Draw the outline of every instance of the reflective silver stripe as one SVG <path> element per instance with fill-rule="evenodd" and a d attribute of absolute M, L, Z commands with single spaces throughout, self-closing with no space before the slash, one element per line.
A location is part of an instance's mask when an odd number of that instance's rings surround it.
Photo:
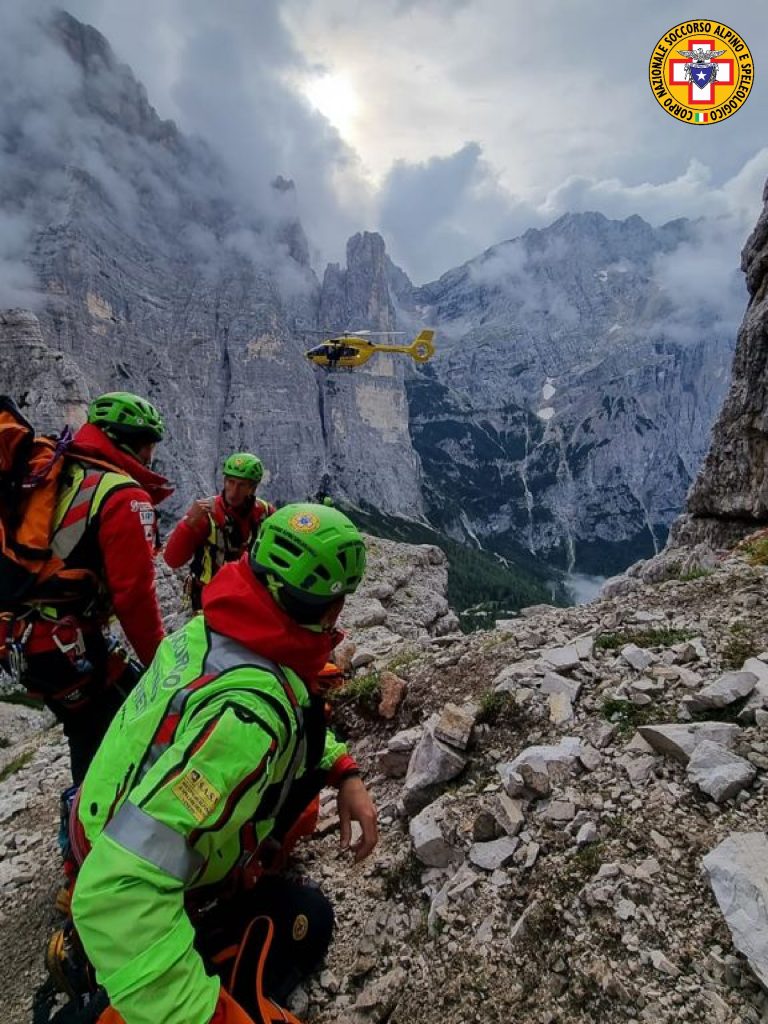
<path fill-rule="evenodd" d="M 87 514 L 76 522 L 66 527 L 57 529 L 52 539 L 51 548 L 58 557 L 64 560 L 70 555 L 84 535 L 88 525 L 89 515 Z M 96 482 L 86 488 L 81 488 L 65 513 L 64 519 L 75 509 L 87 503 L 91 502 L 104 474 L 101 474 Z"/>
<path fill-rule="evenodd" d="M 289 682 L 280 666 L 273 662 L 256 654 L 245 646 L 230 638 L 218 633 L 211 631 L 211 646 L 205 660 L 201 674 L 206 675 L 210 673 L 219 674 L 228 670 L 246 665 L 259 667 L 276 676 L 283 686 L 291 687 Z"/>
<path fill-rule="evenodd" d="M 189 847 L 184 836 L 158 821 L 132 803 L 126 801 L 103 831 L 125 849 L 135 854 L 183 883 L 189 882 L 198 872 L 204 863 L 204 858 L 196 851 Z"/>

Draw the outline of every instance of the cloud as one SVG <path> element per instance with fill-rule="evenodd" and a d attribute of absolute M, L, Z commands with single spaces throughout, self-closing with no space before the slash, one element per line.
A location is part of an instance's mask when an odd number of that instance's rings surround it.
<path fill-rule="evenodd" d="M 250 217 L 283 221 L 299 216 L 309 237 L 315 266 L 342 257 L 347 236 L 364 228 L 381 230 L 396 261 L 418 282 L 431 279 L 493 245 L 573 210 L 598 210 L 618 219 L 636 212 L 655 225 L 680 216 L 740 218 L 745 235 L 757 215 L 767 162 L 754 140 L 768 86 L 759 77 L 743 113 L 701 132 L 679 124 L 658 108 L 647 86 L 647 56 L 669 20 L 668 6 L 657 0 L 627 12 L 598 0 L 567 9 L 551 0 L 534 7 L 517 0 L 388 0 L 362 7 L 342 0 L 130 0 L 69 0 L 68 9 L 106 34 L 119 58 L 133 67 L 161 117 L 174 119 L 182 132 L 208 142 L 228 170 L 201 174 L 202 159 L 189 163 L 188 194 L 203 197 L 222 191 Z M 30 25 L 53 6 L 46 0 L 4 1 L 0 77 L 4 99 L 0 123 L 19 114 L 24 144 L 17 157 L 47 177 L 65 152 L 91 174 L 123 217 L 135 216 L 139 197 L 148 191 L 157 207 L 170 209 L 181 200 L 157 151 L 104 138 L 99 124 L 75 102 L 77 78 L 65 54 L 32 39 Z M 305 98 L 306 83 L 326 73 L 342 75 L 361 110 L 345 138 Z M 744 0 L 739 27 L 747 40 L 758 33 L 763 3 Z M 103 76 L 102 100 L 106 110 L 117 102 L 114 76 Z M 269 187 L 278 173 L 295 181 L 297 190 L 289 196 Z M 0 153 L 0 173 L 13 189 L 12 153 Z"/>
<path fill-rule="evenodd" d="M 448 157 L 434 157 L 423 163 L 414 164 L 398 160 L 385 180 L 380 191 L 379 224 L 396 262 L 400 261 L 418 283 L 470 258 L 491 244 L 531 225 L 532 209 L 516 200 L 500 186 L 488 164 L 482 158 L 480 146 L 471 141 Z"/>
<path fill-rule="evenodd" d="M 141 52 L 138 73 L 147 83 L 150 96 L 162 116 L 173 118 L 184 132 L 196 135 L 210 145 L 229 170 L 233 199 L 265 216 L 283 216 L 285 197 L 270 186 L 278 175 L 293 180 L 297 189 L 290 200 L 314 246 L 318 264 L 343 253 L 347 238 L 365 224 L 370 199 L 359 159 L 325 117 L 311 107 L 299 85 L 314 68 L 298 48 L 282 16 L 283 5 L 276 0 L 223 0 L 215 5 L 206 0 L 136 0 L 129 6 L 74 0 L 69 7 L 78 15 L 92 18 L 107 35 L 121 58 L 131 62 Z M 152 25 L 149 44 L 153 67 L 142 52 L 147 23 Z"/>
<path fill-rule="evenodd" d="M 484 249 L 533 227 L 543 227 L 565 213 L 597 211 L 612 219 L 623 219 L 636 214 L 656 226 L 681 217 L 717 221 L 718 250 L 731 268 L 737 269 L 739 252 L 760 211 L 763 181 L 768 177 L 768 147 L 757 151 L 732 178 L 715 186 L 711 168 L 698 158 L 692 158 L 682 174 L 664 182 L 629 185 L 616 178 L 573 176 L 538 199 L 520 200 L 503 187 L 484 158 L 478 143 L 468 143 L 451 155 L 412 165 L 400 160 L 386 178 L 381 191 L 380 225 L 396 260 L 420 283 L 438 276 L 445 270 L 472 258 Z M 504 275 L 520 257 L 513 247 L 497 250 L 476 272 L 488 282 L 497 273 Z"/>

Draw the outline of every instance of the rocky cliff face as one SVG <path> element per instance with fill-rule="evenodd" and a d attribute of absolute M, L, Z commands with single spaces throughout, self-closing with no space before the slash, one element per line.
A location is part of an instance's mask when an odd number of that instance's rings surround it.
<path fill-rule="evenodd" d="M 61 102 L 59 144 L 44 154 L 48 173 L 41 174 L 26 108 L 9 103 L 2 131 L 8 141 L 12 135 L 18 156 L 0 191 L 0 208 L 7 210 L 33 195 L 23 208 L 30 239 L 26 256 L 40 287 L 36 308 L 47 347 L 76 368 L 87 396 L 106 390 L 136 390 L 156 402 L 168 422 L 168 438 L 158 453 L 158 468 L 178 482 L 177 496 L 167 507 L 171 513 L 192 497 L 216 489 L 221 458 L 234 449 L 256 450 L 267 468 L 263 492 L 278 501 L 304 498 L 329 482 L 335 494 L 415 515 L 421 511 L 419 465 L 407 432 L 407 407 L 401 372 L 385 360 L 364 373 L 327 379 L 303 358 L 307 344 L 295 325 L 317 324 L 319 314 L 342 319 L 364 317 L 358 327 L 388 328 L 392 314 L 386 290 L 383 247 L 368 235 L 350 240 L 351 266 L 330 270 L 321 288 L 309 266 L 307 241 L 292 212 L 292 185 L 282 178 L 275 182 L 271 209 L 256 211 L 235 203 L 225 170 L 201 143 L 185 139 L 172 123 L 160 120 L 128 68 L 119 64 L 101 34 L 61 13 L 50 30 L 71 61 Z M 23 388 L 8 348 L 0 352 L 4 380 Z M 45 397 L 53 405 L 58 398 L 52 389 Z"/>
<path fill-rule="evenodd" d="M 73 360 L 45 344 L 37 318 L 26 310 L 10 310 L 0 313 L 0 349 L 3 361 L 2 391 L 13 397 L 22 412 L 43 433 L 57 432 L 65 422 L 76 428 L 85 421 L 88 398 L 88 384 L 84 374 Z"/>
<path fill-rule="evenodd" d="M 765 205 L 757 226 L 745 245 L 742 261 L 750 297 L 746 313 L 740 330 L 733 364 L 730 390 L 714 428 L 711 447 L 688 500 L 688 516 L 678 529 L 688 540 L 707 539 L 714 543 L 730 540 L 768 522 L 768 239 L 768 184 L 764 193 Z"/>
<path fill-rule="evenodd" d="M 509 551 L 519 546 L 587 571 L 608 572 L 662 545 L 706 450 L 709 428 L 725 395 L 734 329 L 704 308 L 693 310 L 665 288 L 665 273 L 673 264 L 678 247 L 691 244 L 696 229 L 681 220 L 655 229 L 636 216 L 619 223 L 594 213 L 563 217 L 552 226 L 495 247 L 432 284 L 410 291 L 393 278 L 402 306 L 414 316 L 438 328 L 440 351 L 429 372 L 410 383 L 412 433 L 424 466 L 429 514 L 446 530 Z"/>

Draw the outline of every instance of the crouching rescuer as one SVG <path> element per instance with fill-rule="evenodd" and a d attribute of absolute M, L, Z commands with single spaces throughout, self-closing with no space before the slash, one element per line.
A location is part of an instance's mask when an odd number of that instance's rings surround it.
<path fill-rule="evenodd" d="M 81 863 L 72 904 L 75 929 L 109 1005 L 97 1018 L 100 1024 L 248 1024 L 296 1019 L 279 1007 L 295 984 L 319 963 L 331 939 L 333 916 L 329 902 L 314 885 L 263 872 L 259 853 L 286 833 L 307 802 L 326 783 L 337 785 L 342 847 L 351 850 L 357 862 L 369 854 L 377 841 L 377 814 L 353 760 L 326 726 L 321 680 L 327 658 L 342 634 L 334 627 L 346 596 L 358 587 L 365 568 L 365 544 L 353 523 L 341 511 L 316 504 L 287 505 L 265 520 L 250 553 L 222 568 L 203 592 L 203 613 L 162 642 L 151 665 L 114 720 L 90 768 L 73 811 L 71 838 Z M 362 827 L 358 840 L 350 841 L 354 821 Z"/>

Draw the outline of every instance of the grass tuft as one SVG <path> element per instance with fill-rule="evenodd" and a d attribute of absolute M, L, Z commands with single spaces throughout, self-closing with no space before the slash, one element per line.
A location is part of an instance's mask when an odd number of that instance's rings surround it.
<path fill-rule="evenodd" d="M 689 630 L 669 628 L 658 628 L 645 630 L 612 632 L 601 633 L 596 637 L 594 645 L 597 650 L 616 650 L 628 644 L 634 644 L 639 647 L 647 648 L 654 647 L 667 647 L 690 640 L 695 634 Z"/>

